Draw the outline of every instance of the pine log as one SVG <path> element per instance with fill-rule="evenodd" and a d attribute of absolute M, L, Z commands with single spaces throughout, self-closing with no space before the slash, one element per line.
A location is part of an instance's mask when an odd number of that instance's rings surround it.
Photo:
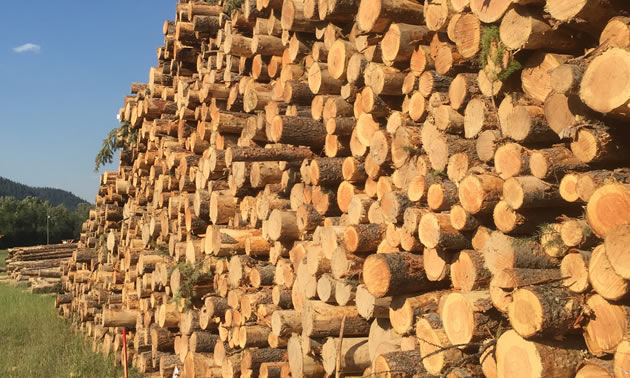
<path fill-rule="evenodd" d="M 325 371 L 330 374 L 336 371 L 340 373 L 348 374 L 355 373 L 359 374 L 363 373 L 364 369 L 370 366 L 371 362 L 369 352 L 368 343 L 368 339 L 364 337 L 360 338 L 355 337 L 353 338 L 344 337 L 343 339 L 329 337 L 324 344 L 322 348 L 322 358 Z M 339 359 L 339 365 L 337 366 L 338 354 L 342 355 Z"/>
<path fill-rule="evenodd" d="M 591 251 L 582 251 L 575 249 L 570 249 L 563 259 L 560 266 L 560 271 L 563 278 L 563 284 L 571 291 L 577 293 L 582 293 L 590 289 L 589 272 L 589 263 L 591 256 Z"/>
<path fill-rule="evenodd" d="M 429 374 L 440 374 L 447 366 L 456 365 L 458 361 L 462 359 L 463 355 L 461 350 L 457 348 L 447 348 L 451 346 L 443 327 L 442 321 L 436 313 L 427 313 L 418 319 L 415 329 L 420 349 L 420 354 L 423 358 L 423 364 Z"/>
<path fill-rule="evenodd" d="M 586 301 L 586 304 L 593 312 L 583 329 L 584 335 L 584 339 L 591 354 L 598 357 L 602 356 L 607 353 L 613 353 L 618 344 L 622 341 L 627 332 L 628 326 L 628 309 L 626 306 L 609 302 L 599 295 L 595 294 Z"/>
<path fill-rule="evenodd" d="M 511 325 L 520 336 L 527 338 L 537 335 L 542 336 L 561 336 L 573 330 L 582 314 L 582 304 L 580 298 L 566 289 L 558 286 L 557 282 L 515 289 L 512 295 L 512 302 L 508 308 L 508 314 Z"/>
<path fill-rule="evenodd" d="M 430 312 L 437 311 L 441 298 L 448 293 L 445 291 L 436 291 L 418 295 L 413 295 L 396 296 L 392 299 L 389 310 L 389 317 L 392 327 L 398 334 L 403 335 L 407 334 L 412 331 L 417 319 L 422 315 Z"/>
<path fill-rule="evenodd" d="M 585 354 L 580 347 L 580 343 L 570 339 L 563 342 L 548 342 L 542 343 L 525 339 L 520 336 L 513 330 L 508 330 L 498 340 L 496 347 L 497 371 L 499 377 L 540 377 L 544 376 L 565 377 L 573 377 L 578 364 L 584 359 Z"/>
<path fill-rule="evenodd" d="M 418 234 L 420 240 L 426 248 L 462 249 L 470 248 L 470 241 L 468 237 L 452 227 L 450 221 L 450 215 L 445 213 L 438 214 L 432 213 L 428 213 L 423 215 L 419 223 Z"/>
<path fill-rule="evenodd" d="M 496 176 L 488 174 L 482 174 L 480 175 L 469 175 L 460 182 L 458 194 L 461 205 L 466 211 L 472 214 L 485 213 L 489 213 L 499 201 L 499 198 L 502 193 L 503 180 Z"/>
<path fill-rule="evenodd" d="M 507 269 L 494 274 L 490 283 L 490 295 L 494 306 L 500 311 L 507 312 L 512 299 L 513 290 L 520 287 L 549 282 L 556 282 L 560 277 L 560 272 L 556 269 L 538 269 L 516 268 L 514 269 Z"/>
<path fill-rule="evenodd" d="M 450 277 L 454 288 L 458 289 L 464 292 L 480 289 L 489 285 L 491 275 L 489 271 L 485 266 L 485 261 L 482 254 L 477 251 L 471 250 L 461 250 L 456 256 L 453 262 L 450 266 Z"/>
<path fill-rule="evenodd" d="M 389 378 L 398 377 L 403 377 L 422 376 L 427 374 L 422 364 L 422 359 L 420 355 L 417 351 L 413 350 L 414 351 L 399 351 L 386 353 L 378 355 L 374 361 L 373 374 Z"/>
<path fill-rule="evenodd" d="M 571 170 L 584 170 L 588 167 L 581 161 L 568 149 L 563 146 L 558 145 L 550 148 L 538 150 L 531 153 L 529 163 L 531 174 L 539 179 L 543 179 L 556 176 L 559 176 Z"/>
<path fill-rule="evenodd" d="M 494 274 L 506 269 L 511 269 L 519 267 L 524 268 L 552 268 L 557 267 L 559 261 L 546 255 L 541 247 L 537 242 L 525 240 L 520 240 L 506 235 L 496 231 L 491 233 L 482 250 L 485 260 L 487 268 Z"/>
<path fill-rule="evenodd" d="M 487 336 L 487 330 L 495 329 L 499 323 L 499 317 L 492 305 L 488 291 L 475 291 L 467 293 L 454 293 L 448 294 L 442 303 L 440 312 L 443 326 L 449 340 L 453 344 L 466 344 L 472 341 L 478 340 Z"/>
<path fill-rule="evenodd" d="M 403 294 L 417 292 L 423 292 L 444 286 L 444 281 L 432 282 L 428 280 L 423 268 L 423 260 L 421 256 L 405 253 L 391 253 L 389 254 L 383 254 L 371 255 L 365 260 L 363 276 L 366 285 L 370 293 L 377 298 L 381 298 L 393 294 Z"/>
<path fill-rule="evenodd" d="M 393 1 L 387 0 L 373 3 L 371 2 L 361 1 L 357 15 L 357 25 L 359 29 L 364 32 L 383 32 L 392 21 L 421 25 L 424 21 L 423 12 L 423 5 L 408 1 Z"/>
<path fill-rule="evenodd" d="M 630 291 L 630 283 L 623 277 L 617 273 L 623 267 L 617 267 L 613 265 L 608 257 L 607 249 L 603 243 L 594 249 L 591 255 L 588 267 L 588 278 L 594 290 L 605 299 L 612 301 L 620 300 L 626 296 Z"/>
<path fill-rule="evenodd" d="M 589 224 L 594 233 L 600 237 L 605 237 L 611 231 L 620 225 L 630 223 L 630 192 L 627 187 L 621 184 L 610 183 L 601 187 L 594 192 L 589 201 L 586 208 L 586 215 Z M 611 263 L 615 264 L 615 258 Z"/>

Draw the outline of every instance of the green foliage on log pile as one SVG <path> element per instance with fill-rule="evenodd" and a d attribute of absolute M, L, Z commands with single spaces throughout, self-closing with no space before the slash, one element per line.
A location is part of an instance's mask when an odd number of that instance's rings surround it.
<path fill-rule="evenodd" d="M 130 124 L 127 120 L 121 123 L 120 127 L 112 129 L 102 143 L 102 148 L 97 154 L 95 160 L 95 170 L 96 172 L 103 166 L 109 163 L 113 162 L 114 154 L 117 150 L 132 146 L 136 143 L 138 130 L 136 129 L 132 129 Z"/>

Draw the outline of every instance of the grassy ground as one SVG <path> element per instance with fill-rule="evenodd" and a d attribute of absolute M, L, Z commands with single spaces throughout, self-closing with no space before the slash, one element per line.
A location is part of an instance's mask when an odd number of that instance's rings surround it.
<path fill-rule="evenodd" d="M 122 369 L 114 368 L 112 360 L 91 352 L 91 345 L 81 336 L 72 332 L 69 323 L 56 315 L 53 296 L 31 295 L 22 289 L 0 284 L 0 377 L 122 377 Z M 4 262 L 4 251 L 0 251 L 0 261 Z"/>

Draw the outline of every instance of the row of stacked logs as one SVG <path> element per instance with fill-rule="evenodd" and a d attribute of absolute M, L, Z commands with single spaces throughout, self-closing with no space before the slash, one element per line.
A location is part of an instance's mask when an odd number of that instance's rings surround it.
<path fill-rule="evenodd" d="M 626 124 L 630 119 L 630 20 L 624 0 L 386 0 L 265 0 L 218 3 L 179 0 L 175 20 L 163 23 L 164 41 L 146 85 L 134 83 L 119 116 L 137 137 L 120 153 L 120 170 L 103 174 L 95 209 L 84 226 L 80 246 L 90 252 L 66 264 L 57 309 L 94 340 L 94 347 L 121 360 L 122 328 L 130 329 L 130 360 L 143 374 L 167 377 L 177 369 L 185 376 L 280 377 L 364 376 L 377 373 L 399 377 L 441 375 L 451 377 L 622 377 L 630 367 L 630 301 L 630 176 Z"/>
<path fill-rule="evenodd" d="M 29 290 L 34 293 L 46 293 L 58 291 L 58 284 L 61 280 L 62 273 L 61 266 L 70 260 L 73 255 L 77 253 L 77 243 L 62 244 L 45 245 L 26 247 L 18 247 L 8 249 L 8 254 L 5 260 L 8 280 L 10 284 L 17 285 L 23 284 L 29 287 Z"/>

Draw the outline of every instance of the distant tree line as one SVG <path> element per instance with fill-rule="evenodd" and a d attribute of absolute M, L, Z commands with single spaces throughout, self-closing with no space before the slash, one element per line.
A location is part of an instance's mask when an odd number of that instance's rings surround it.
<path fill-rule="evenodd" d="M 47 219 L 49 215 L 48 224 L 49 239 L 51 244 L 58 243 L 67 239 L 78 239 L 81 231 L 81 225 L 88 217 L 92 205 L 84 202 L 77 205 L 75 211 L 70 211 L 63 205 L 52 206 L 49 201 L 43 201 L 39 198 L 30 196 L 20 200 L 10 196 L 0 197 L 0 235 L 4 235 L 0 240 L 0 250 L 12 247 L 46 244 L 47 240 Z"/>
<path fill-rule="evenodd" d="M 0 178 L 0 196 L 10 196 L 20 200 L 24 199 L 29 196 L 37 197 L 44 201 L 49 201 L 54 206 L 62 204 L 70 211 L 75 211 L 80 203 L 85 203 L 85 201 L 70 192 L 64 190 L 44 187 L 32 187 L 1 177 Z"/>

